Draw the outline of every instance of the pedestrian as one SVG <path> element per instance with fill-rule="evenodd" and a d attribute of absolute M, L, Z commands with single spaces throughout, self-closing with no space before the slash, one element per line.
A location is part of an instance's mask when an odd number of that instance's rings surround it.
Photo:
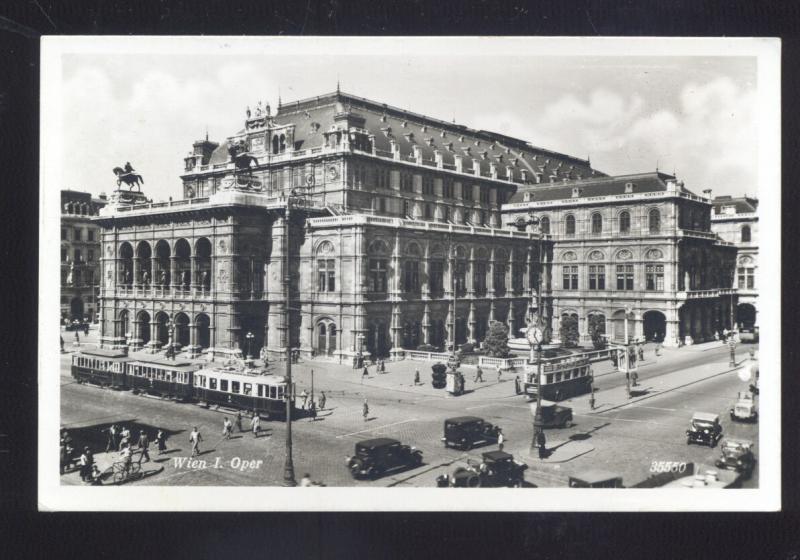
<path fill-rule="evenodd" d="M 497 374 L 497 382 L 499 383 L 501 380 L 501 376 L 502 372 L 500 364 L 498 364 L 496 368 Z"/>
<path fill-rule="evenodd" d="M 638 347 L 638 357 L 639 361 L 644 361 L 644 351 L 643 346 L 641 343 Z"/>
<path fill-rule="evenodd" d="M 64 475 L 69 465 L 69 457 L 66 444 L 62 442 L 60 445 L 60 474 Z"/>
<path fill-rule="evenodd" d="M 362 410 L 363 417 L 365 422 L 367 421 L 369 412 L 369 408 L 368 403 L 366 398 L 365 397 L 363 405 Z"/>
<path fill-rule="evenodd" d="M 308 394 L 305 390 L 305 389 L 301 392 L 300 396 L 302 399 L 301 409 L 305 409 L 306 407 L 309 395 Z"/>
<path fill-rule="evenodd" d="M 241 411 L 237 411 L 236 421 L 236 425 L 238 429 L 239 433 L 243 431 L 242 424 L 242 418 Z"/>
<path fill-rule="evenodd" d="M 161 455 L 166 449 L 166 436 L 163 430 L 159 429 L 156 436 L 156 442 L 158 450 L 158 455 Z"/>
<path fill-rule="evenodd" d="M 385 373 L 385 362 L 382 358 L 379 362 L 380 368 L 380 373 Z"/>
<path fill-rule="evenodd" d="M 85 336 L 88 336 L 89 330 L 89 324 L 87 323 L 85 323 L 84 328 L 84 332 Z"/>
<path fill-rule="evenodd" d="M 367 364 L 366 366 L 365 364 L 362 373 L 361 382 L 363 383 L 364 378 L 367 378 L 369 373 Z"/>
<path fill-rule="evenodd" d="M 64 351 L 64 340 L 62 335 L 60 335 L 60 349 L 63 354 Z"/>
<path fill-rule="evenodd" d="M 313 399 L 311 399 L 308 410 L 309 412 L 310 417 L 314 420 L 316 420 L 317 412 L 315 403 Z"/>
<path fill-rule="evenodd" d="M 310 478 L 310 474 L 309 473 L 305 473 L 302 478 L 299 485 L 301 487 L 309 487 L 313 486 L 313 484 Z"/>
<path fill-rule="evenodd" d="M 138 445 L 140 451 L 139 464 L 142 464 L 142 459 L 146 459 L 145 463 L 150 461 L 149 450 L 150 441 L 147 435 L 144 430 L 140 430 Z"/>
<path fill-rule="evenodd" d="M 415 386 L 419 384 L 420 382 L 420 373 L 418 367 L 415 371 L 414 380 L 414 384 Z"/>
<path fill-rule="evenodd" d="M 258 438 L 260 431 L 260 415 L 255 411 L 251 420 L 251 426 L 254 438 Z"/>
<path fill-rule="evenodd" d="M 195 426 L 190 434 L 190 442 L 192 446 L 192 450 L 191 455 L 193 457 L 200 454 L 199 445 L 202 440 L 202 437 L 196 426 Z"/>
<path fill-rule="evenodd" d="M 83 452 L 80 457 L 79 462 L 80 467 L 79 472 L 82 481 L 86 482 L 88 476 L 91 471 L 91 466 L 88 457 L 89 451 L 88 447 L 85 447 Z"/>
<path fill-rule="evenodd" d="M 537 443 L 538 447 L 539 457 L 541 459 L 545 458 L 547 453 L 546 446 L 546 438 L 544 432 L 540 430 L 537 436 Z"/>
<path fill-rule="evenodd" d="M 498 429 L 498 433 L 497 437 L 498 449 L 499 451 L 503 451 L 504 443 L 505 439 L 502 431 L 499 427 Z"/>
<path fill-rule="evenodd" d="M 660 356 L 661 351 L 662 347 L 662 343 L 661 342 L 657 342 L 655 348 L 655 355 L 656 357 Z"/>
<path fill-rule="evenodd" d="M 120 433 L 120 438 L 119 447 L 120 451 L 126 444 L 127 446 L 130 442 L 131 434 L 129 428 L 124 425 Z"/>
<path fill-rule="evenodd" d="M 107 430 L 107 443 L 105 451 L 107 453 L 113 449 L 117 449 L 115 440 L 116 434 L 116 425 L 112 424 Z"/>
<path fill-rule="evenodd" d="M 102 473 L 96 465 L 92 465 L 92 470 L 90 474 L 90 478 L 89 482 L 93 485 L 102 485 Z"/>
<path fill-rule="evenodd" d="M 478 365 L 476 369 L 476 373 L 474 381 L 475 382 L 477 383 L 479 381 L 483 383 L 484 381 L 482 368 Z"/>
<path fill-rule="evenodd" d="M 223 421 L 223 437 L 226 439 L 230 439 L 232 432 L 232 425 L 228 418 L 224 416 Z"/>
<path fill-rule="evenodd" d="M 514 380 L 515 384 L 515 394 L 517 395 L 521 394 L 521 385 L 519 375 L 517 375 Z"/>
<path fill-rule="evenodd" d="M 319 400 L 319 406 L 320 410 L 324 410 L 326 403 L 326 396 L 324 392 L 325 391 L 322 391 Z"/>
<path fill-rule="evenodd" d="M 594 410 L 596 405 L 595 396 L 595 392 L 594 388 L 592 388 L 589 401 L 590 406 L 591 410 Z"/>
<path fill-rule="evenodd" d="M 123 465 L 123 472 L 127 478 L 130 473 L 130 469 L 132 461 L 132 452 L 128 443 L 125 443 L 122 448 L 121 452 L 120 452 Z"/>
<path fill-rule="evenodd" d="M 77 330 L 75 330 L 75 345 L 79 346 L 80 344 L 79 334 Z"/>

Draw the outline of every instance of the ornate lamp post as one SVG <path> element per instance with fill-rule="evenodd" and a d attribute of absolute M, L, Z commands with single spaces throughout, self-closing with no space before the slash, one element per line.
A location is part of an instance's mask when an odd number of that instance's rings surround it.
<path fill-rule="evenodd" d="M 247 356 L 248 360 L 252 360 L 253 359 L 252 350 L 252 342 L 254 338 L 254 336 L 252 332 L 246 332 L 248 333 L 244 336 L 247 340 Z"/>
<path fill-rule="evenodd" d="M 535 357 L 536 365 L 536 409 L 534 417 L 531 447 L 531 453 L 537 447 L 540 436 L 543 432 L 542 402 L 541 387 L 541 367 L 542 345 L 544 334 L 542 319 L 543 308 L 541 299 L 542 285 L 542 236 L 539 228 L 540 220 L 535 216 L 534 212 L 530 210 L 528 218 L 520 217 L 514 222 L 515 227 L 522 229 L 532 225 L 537 236 L 537 256 L 539 263 L 539 281 L 536 288 L 535 301 L 533 292 L 531 296 L 530 315 L 526 332 L 526 337 L 530 346 L 530 352 L 529 363 L 532 364 Z M 533 290 L 532 281 L 530 290 Z"/>
<path fill-rule="evenodd" d="M 174 341 L 175 325 L 171 318 L 167 324 L 168 330 L 168 335 L 167 354 L 171 359 L 175 360 Z"/>
<path fill-rule="evenodd" d="M 293 196 L 289 196 L 286 201 L 284 243 L 284 274 L 285 318 L 285 334 L 286 354 L 285 365 L 287 389 L 285 394 L 286 402 L 286 441 L 284 475 L 284 486 L 291 487 L 296 486 L 292 453 L 292 421 L 291 417 L 293 392 L 291 358 L 291 324 L 290 285 L 292 280 L 290 270 L 290 221 Z"/>
<path fill-rule="evenodd" d="M 736 357 L 735 353 L 736 347 L 736 342 L 732 333 L 729 337 L 728 342 L 730 353 L 729 367 L 736 367 Z"/>

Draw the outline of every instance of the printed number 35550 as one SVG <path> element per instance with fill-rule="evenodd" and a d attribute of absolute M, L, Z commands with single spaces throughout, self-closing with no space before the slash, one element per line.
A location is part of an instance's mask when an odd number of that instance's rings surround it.
<path fill-rule="evenodd" d="M 681 473 L 685 472 L 687 466 L 686 462 L 668 461 L 652 461 L 650 468 L 650 473 L 662 473 L 666 472 Z"/>

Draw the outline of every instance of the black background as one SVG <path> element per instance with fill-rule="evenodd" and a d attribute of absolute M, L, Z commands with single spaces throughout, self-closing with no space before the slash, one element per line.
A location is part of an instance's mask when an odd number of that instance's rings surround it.
<path fill-rule="evenodd" d="M 10 558 L 42 556 L 244 558 L 348 558 L 357 559 L 438 557 L 527 558 L 770 558 L 792 560 L 800 558 L 800 542 L 797 492 L 798 398 L 798 344 L 794 344 L 797 278 L 798 139 L 796 103 L 800 44 L 800 9 L 794 4 L 764 1 L 593 1 L 532 4 L 500 1 L 436 2 L 259 1 L 149 2 L 95 0 L 90 2 L 36 0 L 0 3 L 0 191 L 3 213 L 0 228 L 2 293 L 0 355 L 0 435 L 0 478 L 0 555 Z M 44 34 L 265 35 L 477 35 L 753 36 L 781 37 L 783 41 L 783 261 L 783 514 L 346 514 L 57 514 L 36 512 L 37 350 L 38 167 L 39 37 Z M 59 190 L 64 185 L 44 185 Z"/>

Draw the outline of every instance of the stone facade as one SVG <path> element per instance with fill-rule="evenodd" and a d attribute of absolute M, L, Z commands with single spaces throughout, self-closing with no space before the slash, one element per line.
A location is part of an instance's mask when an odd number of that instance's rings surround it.
<path fill-rule="evenodd" d="M 758 289 L 757 279 L 759 247 L 758 238 L 758 199 L 746 196 L 742 197 L 719 196 L 713 199 L 714 209 L 712 216 L 712 230 L 723 239 L 736 245 L 738 252 L 735 283 L 738 290 L 739 298 L 736 316 L 736 324 L 739 329 L 758 330 Z"/>
<path fill-rule="evenodd" d="M 100 272 L 100 228 L 91 220 L 106 203 L 105 198 L 93 199 L 90 193 L 67 190 L 61 190 L 61 197 L 61 321 L 85 320 L 94 322 L 99 308 L 97 300 Z"/>
<path fill-rule="evenodd" d="M 731 326 L 736 294 L 733 283 L 736 249 L 732 244 L 721 240 L 710 229 L 711 204 L 708 199 L 694 195 L 672 176 L 657 173 L 569 181 L 557 186 L 523 187 L 503 209 L 506 223 L 532 212 L 542 221 L 542 228 L 554 241 L 552 298 L 554 318 L 569 315 L 577 317 L 582 341 L 591 342 L 589 324 L 595 322 L 611 340 L 624 341 L 627 321 L 628 338 L 663 340 L 666 346 L 714 339 L 714 333 Z"/>

